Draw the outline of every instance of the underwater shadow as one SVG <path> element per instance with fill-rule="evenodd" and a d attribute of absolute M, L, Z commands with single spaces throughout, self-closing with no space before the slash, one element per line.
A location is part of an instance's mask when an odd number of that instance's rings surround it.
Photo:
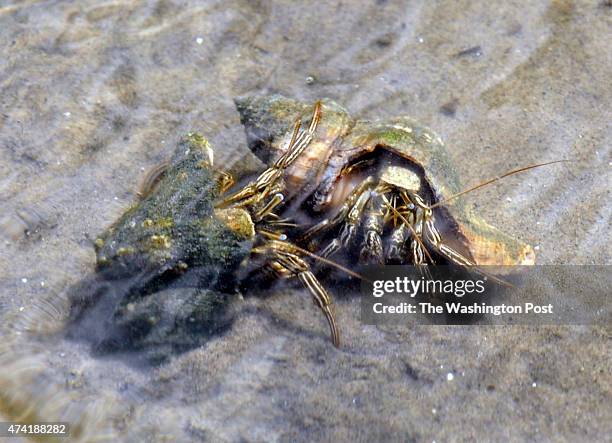
<path fill-rule="evenodd" d="M 70 312 L 65 331 L 66 339 L 90 343 L 93 357 L 113 356 L 135 366 L 148 366 L 162 364 L 171 357 L 201 346 L 213 337 L 222 334 L 231 327 L 234 317 L 228 307 L 234 295 L 211 288 L 215 285 L 201 285 L 202 280 L 210 281 L 211 276 L 215 274 L 214 269 L 194 268 L 179 276 L 162 275 L 153 279 L 145 272 L 122 279 L 109 279 L 99 273 L 91 274 L 67 290 L 66 295 L 69 302 Z"/>

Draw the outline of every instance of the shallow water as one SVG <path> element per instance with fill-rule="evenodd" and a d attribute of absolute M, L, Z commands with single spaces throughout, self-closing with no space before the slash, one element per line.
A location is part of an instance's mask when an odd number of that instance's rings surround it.
<path fill-rule="evenodd" d="M 536 247 L 538 263 L 612 264 L 610 228 L 612 56 L 609 46 L 612 10 L 607 2 L 540 1 L 536 2 L 441 2 L 395 1 L 315 2 L 263 1 L 1 2 L 0 7 L 0 307 L 3 352 L 0 365 L 0 413 L 13 417 L 30 404 L 32 413 L 48 420 L 61 417 L 83 424 L 83 437 L 104 435 L 125 440 L 298 441 L 336 439 L 418 441 L 468 440 L 479 436 L 495 440 L 600 440 L 611 433 L 610 329 L 590 327 L 416 327 L 412 329 L 364 326 L 359 321 L 359 299 L 338 297 L 337 310 L 345 344 L 339 351 L 328 344 L 327 330 L 305 293 L 298 289 L 281 290 L 264 300 L 252 296 L 235 305 L 236 319 L 230 331 L 156 369 L 140 370 L 112 359 L 92 358 L 88 347 L 58 338 L 68 309 L 59 295 L 92 271 L 95 259 L 91 241 L 134 203 L 143 172 L 169 155 L 180 136 L 194 129 L 206 134 L 216 151 L 216 164 L 239 171 L 257 170 L 261 165 L 248 151 L 232 98 L 249 93 L 279 92 L 305 101 L 330 96 L 362 119 L 408 114 L 441 134 L 465 184 L 473 184 L 524 164 L 566 158 L 573 162 L 517 175 L 468 197 L 488 221 Z M 49 340 L 32 339 L 30 329 L 42 331 Z"/>

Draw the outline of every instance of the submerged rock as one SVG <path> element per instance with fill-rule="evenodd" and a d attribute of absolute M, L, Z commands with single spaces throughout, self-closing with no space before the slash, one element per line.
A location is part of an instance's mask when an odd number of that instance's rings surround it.
<path fill-rule="evenodd" d="M 237 289 L 235 273 L 251 247 L 251 239 L 229 229 L 225 221 L 215 216 L 213 202 L 219 193 L 218 181 L 212 168 L 212 151 L 206 139 L 196 134 L 190 134 L 179 143 L 169 164 L 159 175 L 157 183 L 148 190 L 141 201 L 124 213 L 122 217 L 95 240 L 97 265 L 96 274 L 83 282 L 71 292 L 71 318 L 70 335 L 93 341 L 95 351 L 146 350 L 147 357 L 157 360 L 166 358 L 172 351 L 188 349 L 201 343 L 203 339 L 229 323 L 224 313 L 229 295 Z"/>

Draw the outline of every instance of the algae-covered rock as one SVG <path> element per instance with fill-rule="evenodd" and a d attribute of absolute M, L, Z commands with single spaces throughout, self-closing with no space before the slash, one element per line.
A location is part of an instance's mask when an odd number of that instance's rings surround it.
<path fill-rule="evenodd" d="M 244 256 L 244 251 L 250 249 L 250 245 L 226 227 L 225 223 L 214 216 L 213 201 L 218 195 L 218 186 L 212 168 L 212 151 L 206 139 L 196 134 L 190 134 L 179 143 L 167 169 L 157 186 L 139 203 L 129 210 L 114 224 L 96 240 L 98 270 L 107 278 L 114 279 L 144 273 L 148 275 L 140 290 L 145 290 L 145 285 L 152 284 L 161 276 L 179 274 L 195 267 L 206 270 L 200 282 L 200 286 L 211 287 L 221 286 L 225 289 L 234 282 L 230 275 Z"/>
<path fill-rule="evenodd" d="M 84 281 L 71 295 L 73 324 L 70 329 L 72 335 L 86 338 L 93 342 L 96 350 L 103 352 L 125 349 L 145 349 L 148 357 L 156 360 L 165 358 L 171 350 L 183 350 L 201 343 L 202 339 L 229 323 L 223 314 L 229 295 L 235 291 L 237 269 L 251 248 L 251 238 L 234 232 L 228 228 L 227 221 L 215 216 L 213 203 L 219 193 L 217 176 L 212 167 L 212 151 L 206 139 L 196 134 L 190 134 L 178 144 L 175 152 L 157 184 L 116 222 L 95 240 L 97 264 L 96 275 Z"/>

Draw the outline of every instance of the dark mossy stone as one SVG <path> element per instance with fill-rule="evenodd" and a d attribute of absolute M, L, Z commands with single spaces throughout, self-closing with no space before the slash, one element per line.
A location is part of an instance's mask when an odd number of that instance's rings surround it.
<path fill-rule="evenodd" d="M 70 335 L 90 340 L 97 352 L 104 353 L 123 350 L 140 350 L 154 360 L 162 360 L 174 352 L 189 349 L 201 343 L 203 338 L 220 330 L 229 323 L 224 314 L 229 295 L 236 291 L 238 269 L 251 250 L 251 241 L 235 234 L 214 215 L 214 202 L 219 193 L 214 172 L 211 168 L 211 151 L 206 139 L 196 134 L 190 134 L 179 143 L 167 168 L 155 187 L 96 240 L 97 274 L 75 287 L 70 296 L 72 325 Z"/>
<path fill-rule="evenodd" d="M 199 285 L 204 287 L 228 289 L 234 271 L 250 249 L 250 242 L 236 235 L 214 216 L 213 203 L 218 196 L 217 184 L 210 163 L 208 142 L 200 135 L 190 134 L 179 143 L 167 170 L 153 191 L 127 212 L 96 240 L 97 271 L 107 279 L 114 279 L 142 275 L 135 292 L 151 292 L 164 285 L 166 281 L 184 273 L 188 269 L 197 268 L 217 271 L 201 273 L 203 279 Z"/>

